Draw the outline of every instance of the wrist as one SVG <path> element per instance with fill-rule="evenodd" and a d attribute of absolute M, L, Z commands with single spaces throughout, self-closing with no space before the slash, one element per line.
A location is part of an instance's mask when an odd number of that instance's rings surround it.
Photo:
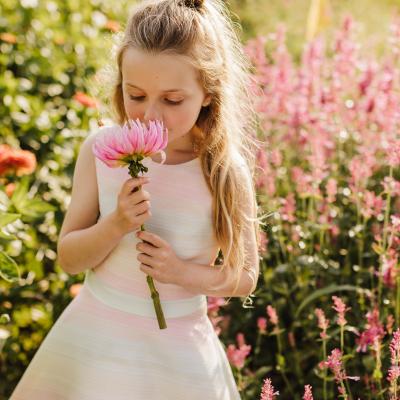
<path fill-rule="evenodd" d="M 183 287 L 188 291 L 195 295 L 203 294 L 213 296 L 215 291 L 214 288 L 218 287 L 219 288 L 225 279 L 218 267 L 210 265 L 206 265 L 190 262 L 186 262 L 182 262 L 183 267 L 181 272 L 179 285 Z"/>
<path fill-rule="evenodd" d="M 189 290 L 188 283 L 188 277 L 190 274 L 190 269 L 188 263 L 187 263 L 183 260 L 179 260 L 180 268 L 180 273 L 177 274 L 177 279 L 176 284 L 180 286 Z"/>
<path fill-rule="evenodd" d="M 122 222 L 118 217 L 117 213 L 115 211 L 110 214 L 109 215 L 110 229 L 110 233 L 113 237 L 120 238 L 121 238 L 127 233 L 123 226 Z"/>

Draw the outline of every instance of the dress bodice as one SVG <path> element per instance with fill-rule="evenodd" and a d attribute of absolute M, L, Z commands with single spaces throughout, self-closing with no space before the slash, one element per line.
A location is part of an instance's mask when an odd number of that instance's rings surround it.
<path fill-rule="evenodd" d="M 144 185 L 144 189 L 150 194 L 151 216 L 144 225 L 146 230 L 159 236 L 170 244 L 176 255 L 182 259 L 202 264 L 212 264 L 218 254 L 219 247 L 212 228 L 212 197 L 203 174 L 199 158 L 194 159 L 180 164 L 159 164 L 148 157 L 143 160 L 143 165 L 149 168 L 146 176 L 150 177 L 150 182 Z M 148 296 L 149 292 L 144 273 L 139 269 L 136 246 L 138 240 L 133 232 L 125 235 L 104 261 L 93 269 L 100 278 L 117 289 L 140 296 Z M 116 209 L 118 195 L 125 181 L 131 178 L 127 167 L 110 168 L 97 158 L 95 160 L 99 200 L 100 219 L 111 213 Z M 194 295 L 180 286 L 155 282 L 161 298 L 170 299 L 188 298 Z M 96 135 L 101 135 L 113 127 L 99 129 Z"/>

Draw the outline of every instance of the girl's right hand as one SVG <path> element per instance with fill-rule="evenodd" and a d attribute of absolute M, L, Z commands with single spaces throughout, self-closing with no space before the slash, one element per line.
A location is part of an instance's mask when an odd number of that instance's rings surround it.
<path fill-rule="evenodd" d="M 141 187 L 141 185 L 148 183 L 149 179 L 145 177 L 140 177 L 138 178 L 131 178 L 125 181 L 118 195 L 118 201 L 116 210 L 114 212 L 119 230 L 125 234 L 139 229 L 142 224 L 151 217 L 150 206 L 150 194 Z M 140 189 L 133 192 L 134 189 L 140 187 Z"/>

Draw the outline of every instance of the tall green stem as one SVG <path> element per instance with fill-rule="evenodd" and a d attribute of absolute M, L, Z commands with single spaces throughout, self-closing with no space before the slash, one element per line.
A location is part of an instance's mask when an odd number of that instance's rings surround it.
<path fill-rule="evenodd" d="M 292 386 L 286 375 L 285 371 L 284 370 L 284 365 L 282 361 L 284 360 L 282 353 L 282 348 L 281 343 L 280 334 L 278 331 L 276 335 L 277 336 L 278 356 L 278 364 L 280 372 L 285 383 L 291 395 L 292 400 L 295 396 Z M 276 326 L 276 329 L 279 330 L 279 326 Z"/>
<path fill-rule="evenodd" d="M 398 275 L 397 274 L 396 281 L 396 314 L 395 318 L 396 322 L 396 327 L 399 328 L 400 310 L 400 276 Z"/>
<path fill-rule="evenodd" d="M 340 343 L 342 354 L 344 351 L 344 326 L 342 325 L 340 325 Z"/>
<path fill-rule="evenodd" d="M 387 229 L 388 224 L 389 220 L 390 210 L 391 192 L 390 187 L 390 182 L 389 184 L 388 193 L 387 193 L 384 219 L 383 234 L 383 239 L 382 246 L 383 252 L 385 255 L 386 251 Z M 382 261 L 380 260 L 379 270 L 378 289 L 378 307 L 380 307 L 381 300 L 382 284 Z M 394 167 L 390 166 L 389 173 L 389 181 L 390 181 L 393 175 L 393 168 Z"/>
<path fill-rule="evenodd" d="M 327 400 L 327 374 L 326 370 L 324 370 L 323 383 L 323 396 L 324 400 Z M 326 360 L 327 356 L 326 351 L 326 339 L 324 338 L 322 339 L 323 353 L 323 360 Z"/>
<path fill-rule="evenodd" d="M 155 287 L 153 279 L 151 276 L 147 275 L 146 279 L 150 292 L 157 318 L 158 324 L 160 329 L 165 329 L 167 327 L 160 300 L 159 294 Z M 137 178 L 140 172 L 146 172 L 148 167 L 144 167 L 141 163 L 139 158 L 138 160 L 130 162 L 129 167 L 129 173 L 132 178 Z M 141 186 L 133 188 L 133 192 L 140 190 Z M 144 225 L 141 225 L 139 230 L 143 231 L 145 230 Z"/>
<path fill-rule="evenodd" d="M 348 396 L 349 399 L 351 400 L 353 399 L 352 396 L 350 389 L 349 383 L 347 378 L 345 381 L 345 382 L 347 390 Z"/>

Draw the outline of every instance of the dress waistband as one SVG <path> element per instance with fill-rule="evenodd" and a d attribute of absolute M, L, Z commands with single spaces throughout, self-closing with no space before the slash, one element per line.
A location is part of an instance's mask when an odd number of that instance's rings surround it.
<path fill-rule="evenodd" d="M 146 317 L 156 317 L 153 301 L 150 294 L 150 289 L 148 299 L 121 292 L 109 286 L 96 276 L 96 273 L 89 269 L 85 275 L 84 286 L 87 286 L 94 296 L 104 303 L 114 308 L 130 313 Z M 200 309 L 204 309 L 204 314 L 207 314 L 207 300 L 205 295 L 198 295 L 187 299 L 171 300 L 163 300 L 160 298 L 161 304 L 165 318 L 171 318 L 180 317 L 191 314 Z"/>

